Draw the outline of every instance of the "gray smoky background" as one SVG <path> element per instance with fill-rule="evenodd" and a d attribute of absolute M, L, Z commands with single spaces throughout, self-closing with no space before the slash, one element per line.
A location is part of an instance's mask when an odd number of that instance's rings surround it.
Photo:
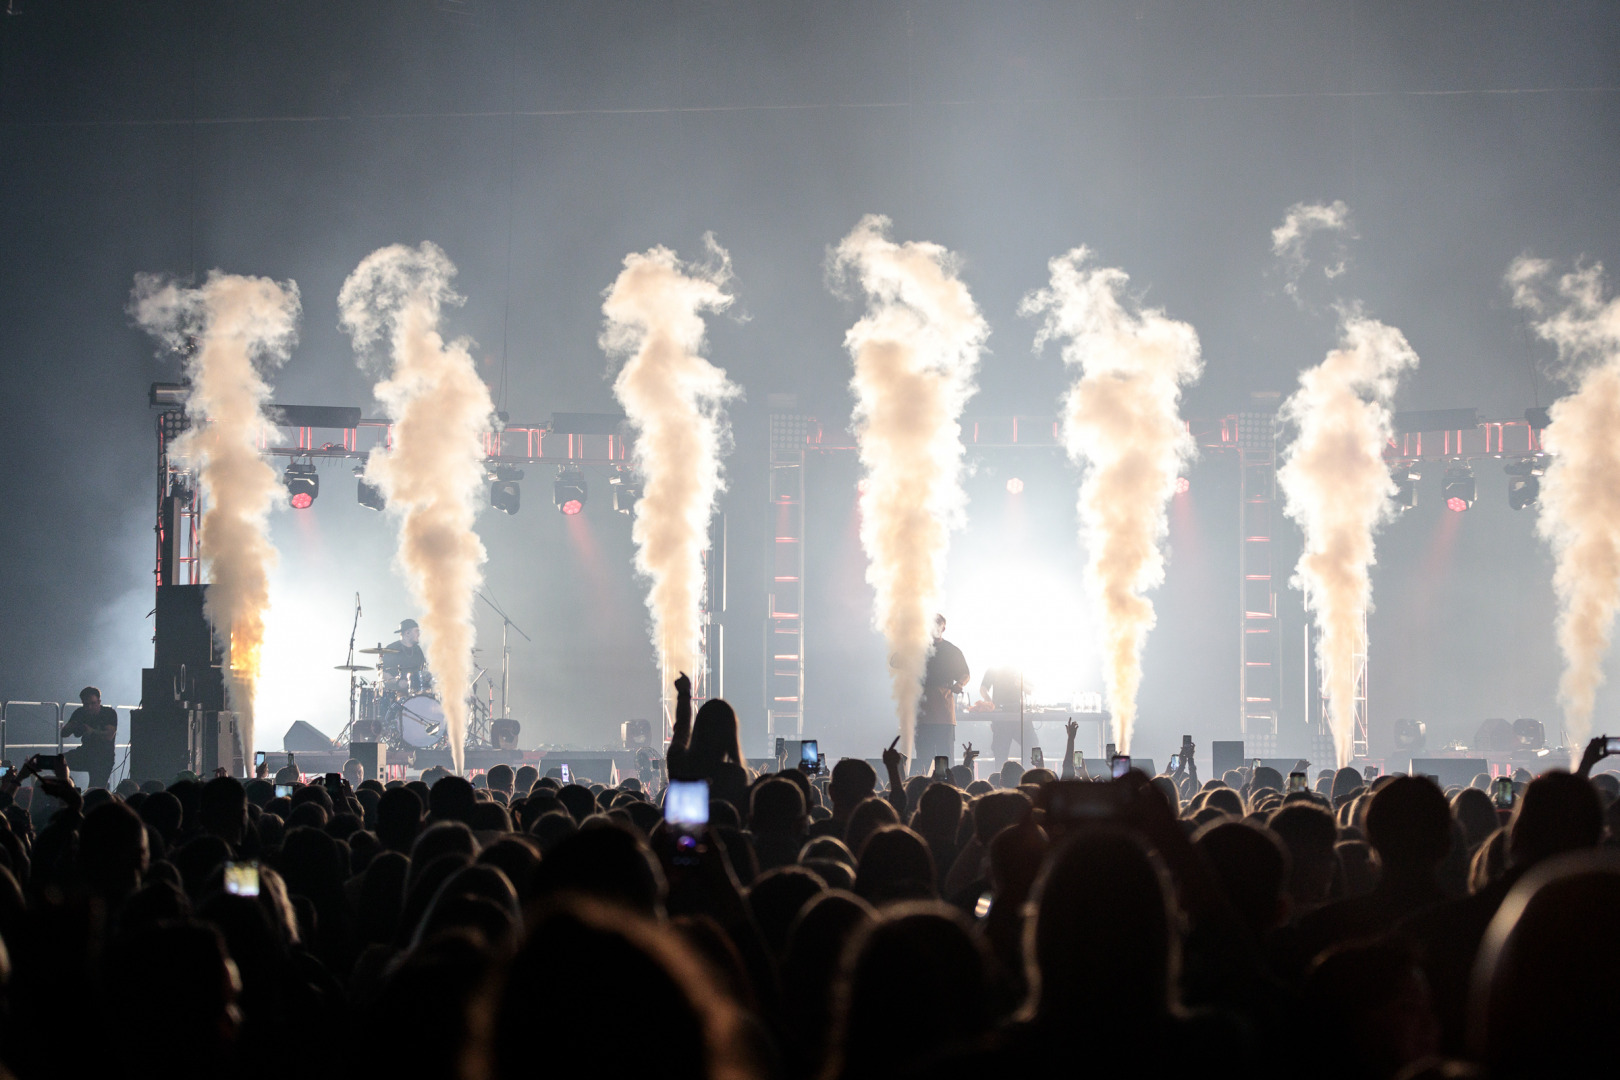
<path fill-rule="evenodd" d="M 151 655 L 156 440 L 147 384 L 180 376 L 124 312 L 135 272 L 201 285 L 210 270 L 298 282 L 304 307 L 298 347 L 275 375 L 276 403 L 377 406 L 339 323 L 339 286 L 364 256 L 385 245 L 435 243 L 459 269 L 445 337 L 466 338 L 496 406 L 518 424 L 565 412 L 619 412 L 598 345 L 602 299 L 629 251 L 697 251 L 707 231 L 725 239 L 745 320 L 711 319 L 705 355 L 745 392 L 726 406 L 734 445 L 725 460 L 729 560 L 725 695 L 739 707 L 748 754 L 763 753 L 769 413 L 791 407 L 838 431 L 850 422 L 848 304 L 824 288 L 824 253 L 868 213 L 962 256 L 960 274 L 991 330 L 967 416 L 1055 415 L 1073 373 L 1030 348 L 1037 326 L 1016 312 L 1055 254 L 1083 245 L 1199 336 L 1205 371 L 1180 402 L 1184 417 L 1217 417 L 1250 407 L 1254 392 L 1287 395 L 1339 340 L 1335 320 L 1302 309 L 1278 282 L 1271 234 L 1291 206 L 1345 204 L 1354 209 L 1353 294 L 1424 358 L 1395 394 L 1396 410 L 1477 407 L 1486 418 L 1519 417 L 1570 389 L 1556 378 L 1555 351 L 1501 285 L 1511 262 L 1526 251 L 1568 267 L 1581 257 L 1620 267 L 1613 178 L 1620 174 L 1620 7 L 1560 0 L 1479 3 L 1104 3 L 734 0 L 390 0 L 23 0 L 0 18 L 0 514 L 0 695 L 59 700 L 94 682 L 114 705 L 135 702 Z M 1536 534 L 1537 513 L 1508 510 L 1505 475 L 1487 461 L 1472 511 L 1447 514 L 1435 469 L 1422 477 L 1419 506 L 1382 528 L 1372 579 L 1370 711 L 1374 754 L 1388 752 L 1398 716 L 1427 721 L 1431 744 L 1469 738 L 1484 717 L 1560 719 L 1552 553 Z M 659 687 L 629 518 L 611 513 L 606 475 L 593 475 L 586 513 L 568 519 L 551 509 L 549 471 L 530 469 L 520 514 L 479 513 L 486 589 L 535 640 L 513 639 L 512 711 L 525 725 L 521 743 L 606 744 L 621 720 L 656 716 Z M 402 617 L 420 617 L 394 568 L 395 522 L 357 505 L 348 464 L 326 465 L 313 513 L 272 513 L 274 601 L 266 667 L 308 674 L 295 698 L 260 697 L 261 747 L 298 718 L 336 733 L 346 716 L 344 659 L 354 592 L 364 595 L 360 644 L 389 640 Z M 1204 454 L 1190 465 L 1186 512 L 1172 510 L 1156 627 L 1143 648 L 1137 752 L 1160 758 L 1185 730 L 1207 741 L 1238 736 L 1236 464 Z M 810 563 L 820 582 L 809 612 L 807 730 L 845 753 L 876 756 L 894 726 L 888 674 L 852 525 L 856 468 L 841 460 L 811 479 Z M 1060 460 L 1022 467 L 1032 529 L 1075 567 L 1077 470 Z M 1010 468 L 969 456 L 967 527 L 952 543 L 952 559 L 994 555 L 987 531 Z M 499 667 L 500 620 L 478 603 L 479 666 Z M 1303 725 L 1300 663 L 1283 678 L 1284 727 Z M 1297 591 L 1282 594 L 1284 642 L 1300 642 L 1305 618 Z M 1594 731 L 1620 700 L 1613 677 L 1595 694 Z M 1288 525 L 1276 565 L 1293 566 L 1300 541 Z"/>

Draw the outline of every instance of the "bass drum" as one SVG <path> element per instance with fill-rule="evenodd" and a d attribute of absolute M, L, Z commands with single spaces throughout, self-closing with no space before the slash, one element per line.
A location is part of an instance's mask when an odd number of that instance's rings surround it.
<path fill-rule="evenodd" d="M 406 745 L 419 749 L 429 748 L 440 742 L 444 735 L 445 716 L 441 703 L 434 697 L 423 695 L 406 699 L 396 707 L 400 737 Z"/>

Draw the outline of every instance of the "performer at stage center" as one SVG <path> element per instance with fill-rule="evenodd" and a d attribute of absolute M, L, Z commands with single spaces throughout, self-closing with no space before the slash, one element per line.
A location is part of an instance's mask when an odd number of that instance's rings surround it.
<path fill-rule="evenodd" d="M 102 706 L 100 689 L 88 685 L 80 692 L 82 706 L 73 712 L 61 732 L 63 737 L 80 737 L 81 744 L 64 755 L 69 768 L 89 772 L 89 788 L 110 788 L 110 776 L 115 763 L 115 747 L 118 722 L 116 711 L 110 707 Z"/>
<path fill-rule="evenodd" d="M 382 655 L 380 669 L 393 680 L 412 677 L 421 677 L 427 666 L 425 655 L 420 646 L 421 631 L 417 622 L 408 618 L 403 620 L 398 629 L 400 637 L 388 646 L 393 652 Z"/>
<path fill-rule="evenodd" d="M 944 638 L 946 620 L 943 615 L 935 615 L 934 648 L 928 660 L 923 682 L 923 692 L 918 706 L 913 773 L 932 771 L 934 757 L 942 755 L 955 761 L 955 695 L 966 686 L 970 673 L 965 657 L 959 648 Z"/>
<path fill-rule="evenodd" d="M 1021 750 L 1025 750 L 1025 733 L 1021 730 L 1020 705 L 1024 690 L 1021 670 L 1011 665 L 998 665 L 987 670 L 980 683 L 979 690 L 982 701 L 992 706 L 993 711 L 989 717 L 991 725 L 991 756 L 998 761 L 1006 761 L 1014 740 L 1019 743 Z"/>

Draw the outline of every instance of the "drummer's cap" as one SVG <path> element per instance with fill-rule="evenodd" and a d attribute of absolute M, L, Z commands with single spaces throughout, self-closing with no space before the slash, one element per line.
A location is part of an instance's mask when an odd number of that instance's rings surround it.
<path fill-rule="evenodd" d="M 415 620 L 407 618 L 401 622 L 396 632 L 401 633 L 418 628 L 418 624 Z"/>

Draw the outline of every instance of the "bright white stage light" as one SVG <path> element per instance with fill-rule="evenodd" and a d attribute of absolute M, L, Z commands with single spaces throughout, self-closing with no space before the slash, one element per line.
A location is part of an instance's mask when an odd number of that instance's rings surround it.
<path fill-rule="evenodd" d="M 1086 619 L 1088 608 L 1077 557 L 1070 566 L 1004 555 L 988 563 L 976 560 L 954 575 L 949 595 L 947 638 L 962 648 L 972 670 L 970 688 L 976 701 L 979 681 L 990 668 L 1005 665 L 1023 669 L 1028 702 L 1070 707 L 1078 695 L 1101 685 L 1096 641 Z"/>

